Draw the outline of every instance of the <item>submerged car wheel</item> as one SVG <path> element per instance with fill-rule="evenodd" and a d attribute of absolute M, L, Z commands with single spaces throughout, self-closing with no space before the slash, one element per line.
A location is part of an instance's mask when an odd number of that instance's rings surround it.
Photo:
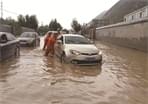
<path fill-rule="evenodd" d="M 20 55 L 20 47 L 17 46 L 15 49 L 15 57 L 21 56 Z"/>
<path fill-rule="evenodd" d="M 35 47 L 36 47 L 36 43 L 37 42 L 33 41 L 32 46 Z"/>
<path fill-rule="evenodd" d="M 38 40 L 38 46 L 40 46 L 40 40 Z"/>

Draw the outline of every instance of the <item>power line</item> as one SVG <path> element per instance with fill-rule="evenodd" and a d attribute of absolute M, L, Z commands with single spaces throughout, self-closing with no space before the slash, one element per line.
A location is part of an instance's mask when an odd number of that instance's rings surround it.
<path fill-rule="evenodd" d="M 8 13 L 9 13 L 16 15 L 20 15 L 18 13 L 14 12 L 4 9 L 2 10 Z"/>
<path fill-rule="evenodd" d="M 3 1 L 1 0 L 0 5 L 1 15 L 1 19 L 3 19 L 3 14 L 4 12 L 9 13 L 15 15 L 17 15 L 18 17 L 19 14 L 15 12 L 13 12 L 9 10 L 3 8 Z"/>

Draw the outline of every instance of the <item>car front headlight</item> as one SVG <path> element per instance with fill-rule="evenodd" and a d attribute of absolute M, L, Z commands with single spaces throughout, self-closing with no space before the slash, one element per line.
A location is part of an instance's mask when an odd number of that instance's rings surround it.
<path fill-rule="evenodd" d="M 97 54 L 102 55 L 102 51 L 98 51 L 100 52 Z"/>
<path fill-rule="evenodd" d="M 70 53 L 74 55 L 80 55 L 82 54 L 78 51 L 74 50 L 70 50 Z"/>

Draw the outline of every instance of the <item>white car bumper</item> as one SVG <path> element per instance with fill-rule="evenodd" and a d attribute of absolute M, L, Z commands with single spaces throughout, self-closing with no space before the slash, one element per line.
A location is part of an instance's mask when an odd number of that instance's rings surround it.
<path fill-rule="evenodd" d="M 91 56 L 87 55 L 73 55 L 66 58 L 66 59 L 73 64 L 86 65 L 95 65 L 101 63 L 102 59 L 102 55 L 89 55 Z"/>

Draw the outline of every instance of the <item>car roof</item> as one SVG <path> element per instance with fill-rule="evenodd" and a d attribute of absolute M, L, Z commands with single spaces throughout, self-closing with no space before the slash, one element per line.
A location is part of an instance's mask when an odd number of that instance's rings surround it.
<path fill-rule="evenodd" d="M 7 32 L 0 32 L 0 34 L 11 34 L 13 33 Z"/>
<path fill-rule="evenodd" d="M 0 32 L 0 36 L 3 34 L 9 35 L 13 35 L 13 36 L 15 35 L 9 32 Z"/>
<path fill-rule="evenodd" d="M 54 33 L 58 33 L 58 31 L 48 31 L 47 33 L 51 32 Z"/>
<path fill-rule="evenodd" d="M 74 36 L 81 37 L 85 37 L 79 34 L 62 34 L 62 36 Z"/>

